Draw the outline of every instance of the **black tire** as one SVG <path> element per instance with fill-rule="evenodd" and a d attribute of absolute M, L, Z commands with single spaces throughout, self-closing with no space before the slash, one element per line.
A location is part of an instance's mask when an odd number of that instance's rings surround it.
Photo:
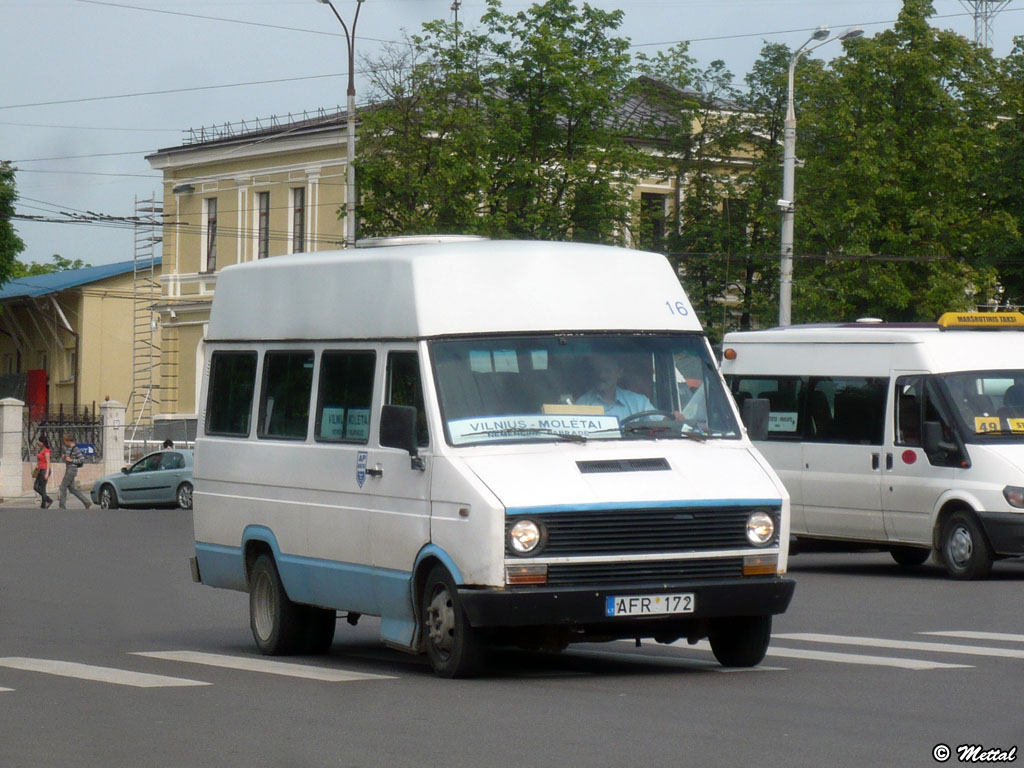
<path fill-rule="evenodd" d="M 176 492 L 176 500 L 179 507 L 186 510 L 191 510 L 193 505 L 193 485 L 188 482 L 183 482 L 178 488 Z"/>
<path fill-rule="evenodd" d="M 99 506 L 104 509 L 119 509 L 119 503 L 115 489 L 110 484 L 104 484 L 99 492 Z"/>
<path fill-rule="evenodd" d="M 308 654 L 319 655 L 328 653 L 333 643 L 336 625 L 336 611 L 332 609 L 326 609 L 310 606 L 302 606 L 304 628 L 302 642 L 302 651 Z"/>
<path fill-rule="evenodd" d="M 931 554 L 931 550 L 926 548 L 907 546 L 894 546 L 890 548 L 890 553 L 895 562 L 901 566 L 906 567 L 913 567 L 922 565 L 928 558 Z"/>
<path fill-rule="evenodd" d="M 960 510 L 952 514 L 943 525 L 941 537 L 941 551 L 943 564 L 951 577 L 964 580 L 982 579 L 988 576 L 992 568 L 993 558 L 987 539 L 976 518 L 970 511 Z"/>
<path fill-rule="evenodd" d="M 467 677 L 476 674 L 482 665 L 483 645 L 479 631 L 471 627 L 462 606 L 452 579 L 443 566 L 435 565 L 428 575 L 421 598 L 420 611 L 421 631 L 426 652 L 435 674 L 445 678 Z"/>
<path fill-rule="evenodd" d="M 756 666 L 763 660 L 769 645 L 771 636 L 772 620 L 771 616 L 758 616 L 754 617 L 736 617 L 716 619 L 710 623 L 709 639 L 713 653 L 721 665 L 735 668 Z"/>
<path fill-rule="evenodd" d="M 260 652 L 266 655 L 288 655 L 302 650 L 306 622 L 303 607 L 292 602 L 286 594 L 273 559 L 270 555 L 260 554 L 252 566 L 249 578 L 250 625 L 255 642 Z"/>

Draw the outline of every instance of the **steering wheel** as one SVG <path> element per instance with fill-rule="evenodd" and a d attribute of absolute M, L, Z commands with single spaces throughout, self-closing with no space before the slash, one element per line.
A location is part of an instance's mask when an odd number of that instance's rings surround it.
<path fill-rule="evenodd" d="M 620 420 L 620 428 L 623 428 L 632 423 L 643 420 L 649 419 L 656 416 L 663 417 L 660 419 L 651 419 L 659 421 L 672 421 L 676 420 L 673 412 L 655 409 L 653 410 L 646 410 L 631 414 Z"/>

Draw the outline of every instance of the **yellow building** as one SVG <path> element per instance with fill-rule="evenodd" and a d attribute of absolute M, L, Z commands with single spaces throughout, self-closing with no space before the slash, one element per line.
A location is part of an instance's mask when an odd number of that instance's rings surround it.
<path fill-rule="evenodd" d="M 10 390 L 3 393 L 25 401 L 36 409 L 79 414 L 87 407 L 92 415 L 98 404 L 108 398 L 127 404 L 133 392 L 133 355 L 137 277 L 133 260 L 112 264 L 27 277 L 10 281 L 0 288 L 0 371 Z M 150 272 L 159 274 L 160 259 L 156 259 Z M 14 391 L 20 380 L 23 390 Z"/>

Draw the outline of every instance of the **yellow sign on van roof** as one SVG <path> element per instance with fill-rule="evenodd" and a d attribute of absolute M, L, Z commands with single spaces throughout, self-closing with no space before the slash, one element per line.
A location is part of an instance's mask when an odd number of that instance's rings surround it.
<path fill-rule="evenodd" d="M 944 329 L 967 328 L 985 328 L 989 329 L 1004 328 L 1024 329 L 1024 313 L 1018 312 L 946 312 L 938 320 L 939 327 Z"/>

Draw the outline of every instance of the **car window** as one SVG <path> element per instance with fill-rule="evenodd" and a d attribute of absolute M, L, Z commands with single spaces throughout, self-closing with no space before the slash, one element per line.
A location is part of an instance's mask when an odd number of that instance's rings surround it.
<path fill-rule="evenodd" d="M 183 455 L 179 453 L 169 452 L 164 454 L 159 466 L 160 470 L 169 470 L 180 469 L 184 467 L 185 463 Z"/>
<path fill-rule="evenodd" d="M 131 469 L 132 473 L 151 471 L 159 469 L 161 465 L 162 458 L 164 454 L 160 453 L 155 453 L 140 459 Z"/>

